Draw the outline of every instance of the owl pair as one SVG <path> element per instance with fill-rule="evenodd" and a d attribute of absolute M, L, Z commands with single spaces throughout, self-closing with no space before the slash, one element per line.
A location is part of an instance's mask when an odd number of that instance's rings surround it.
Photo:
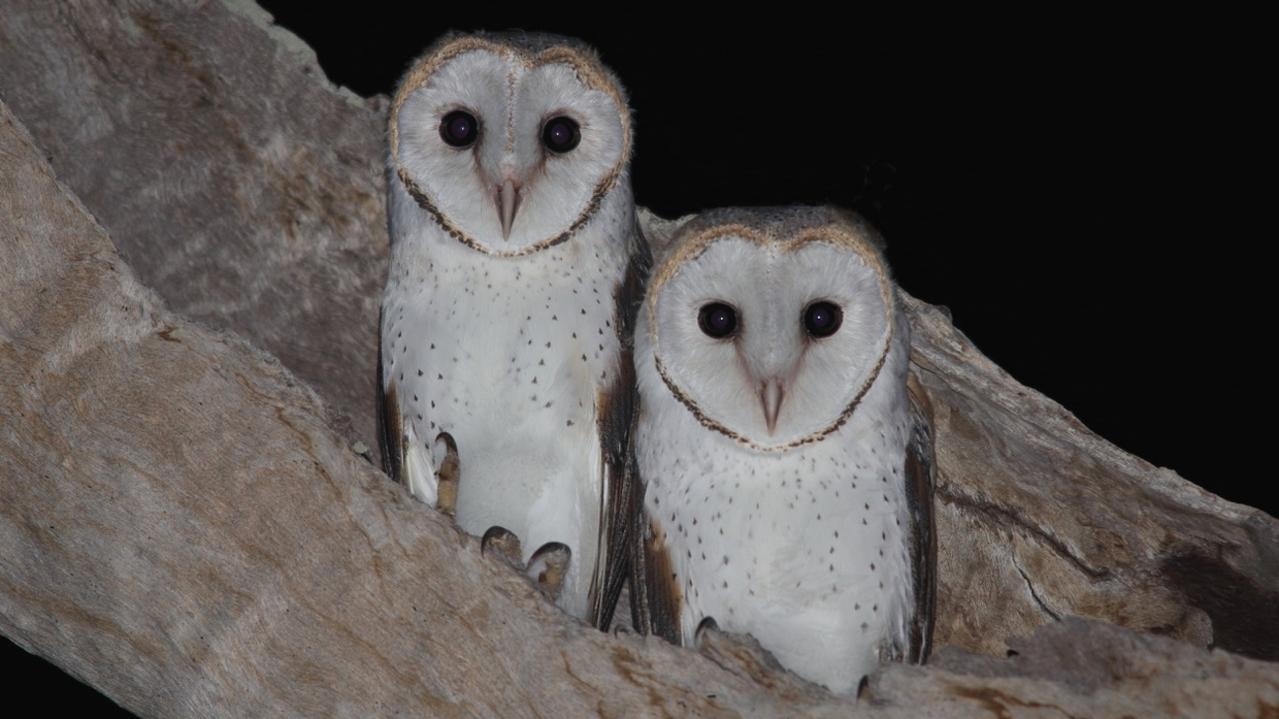
<path fill-rule="evenodd" d="M 929 432 L 907 386 L 909 331 L 872 231 L 852 215 L 824 208 L 714 210 L 676 223 L 637 216 L 627 173 L 633 134 L 624 91 L 591 50 L 565 38 L 520 34 L 454 36 L 437 43 L 404 77 L 390 111 L 388 193 L 393 257 L 382 307 L 380 354 L 384 455 L 389 473 L 424 501 L 453 515 L 460 528 L 507 550 L 566 611 L 604 629 L 628 578 L 637 628 L 689 645 L 705 623 L 756 636 L 788 668 L 838 691 L 848 691 L 883 658 L 922 659 L 930 640 L 933 590 Z"/>

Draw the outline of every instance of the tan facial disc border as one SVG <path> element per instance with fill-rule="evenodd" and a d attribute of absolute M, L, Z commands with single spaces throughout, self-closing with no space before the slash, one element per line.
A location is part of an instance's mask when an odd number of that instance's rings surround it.
<path fill-rule="evenodd" d="M 631 123 L 629 109 L 619 89 L 597 63 L 570 47 L 554 46 L 533 54 L 516 47 L 481 38 L 465 37 L 449 43 L 436 52 L 420 60 L 411 71 L 394 98 L 390 111 L 389 136 L 391 155 L 397 177 L 411 197 L 452 237 L 468 247 L 485 254 L 500 257 L 518 257 L 534 253 L 566 241 L 592 217 L 605 197 L 617 183 L 631 154 Z M 435 202 L 412 178 L 400 162 L 398 120 L 403 105 L 411 94 L 422 87 L 439 67 L 462 54 L 476 50 L 484 50 L 513 59 L 529 69 L 552 64 L 569 65 L 586 87 L 607 93 L 617 106 L 623 129 L 623 150 L 617 162 L 596 186 L 584 211 L 560 234 L 515 250 L 503 251 L 491 249 L 476 241 L 451 222 L 438 208 Z"/>
<path fill-rule="evenodd" d="M 709 228 L 680 246 L 662 265 L 652 278 L 647 304 L 650 342 L 653 348 L 655 368 L 663 382 L 676 398 L 690 411 L 700 424 L 732 439 L 739 444 L 761 452 L 782 452 L 823 440 L 844 425 L 853 414 L 885 364 L 895 331 L 897 309 L 891 281 L 881 256 L 865 239 L 836 224 L 801 229 L 792 240 L 779 240 L 748 226 L 737 224 L 728 224 Z M 657 333 L 657 296 L 667 281 L 674 277 L 684 265 L 700 256 L 715 242 L 727 238 L 740 238 L 764 247 L 773 246 L 784 252 L 794 252 L 811 243 L 820 242 L 849 249 L 859 255 L 876 273 L 887 316 L 887 322 L 880 353 L 874 367 L 853 398 L 829 426 L 780 445 L 762 445 L 729 428 L 706 414 L 671 377 L 663 363 Z"/>

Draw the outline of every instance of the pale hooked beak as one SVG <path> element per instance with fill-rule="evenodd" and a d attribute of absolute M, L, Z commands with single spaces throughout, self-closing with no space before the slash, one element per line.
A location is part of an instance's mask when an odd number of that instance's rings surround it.
<path fill-rule="evenodd" d="M 496 202 L 499 213 L 503 240 L 508 240 L 512 224 L 520 203 L 520 186 L 507 177 L 498 189 L 497 193 Z"/>
<path fill-rule="evenodd" d="M 784 399 L 785 391 L 782 380 L 778 378 L 771 378 L 760 383 L 760 397 L 769 436 L 774 433 L 781 405 Z"/>

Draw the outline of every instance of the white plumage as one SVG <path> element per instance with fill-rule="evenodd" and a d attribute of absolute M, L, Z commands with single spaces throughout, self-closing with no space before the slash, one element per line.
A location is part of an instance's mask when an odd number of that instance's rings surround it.
<path fill-rule="evenodd" d="M 712 211 L 672 230 L 674 237 L 659 259 L 636 329 L 636 366 L 642 408 L 635 439 L 639 473 L 646 486 L 643 529 L 634 582 L 645 589 L 639 615 L 649 629 L 688 646 L 705 620 L 713 619 L 720 629 L 753 634 L 786 667 L 837 692 L 851 692 L 881 659 L 921 659 L 927 652 L 932 610 L 930 445 L 928 429 L 908 394 L 909 327 L 868 227 L 850 215 L 820 208 Z M 704 308 L 731 307 L 734 329 L 721 338 L 705 323 Z M 817 335 L 830 329 L 832 312 L 841 316 L 831 335 Z"/>
<path fill-rule="evenodd" d="M 565 545 L 572 554 L 557 600 L 566 612 L 605 624 L 624 573 L 624 549 L 613 537 L 627 528 L 612 519 L 626 495 L 621 458 L 630 426 L 617 427 L 621 403 L 630 410 L 631 366 L 621 338 L 631 315 L 627 279 L 640 273 L 643 257 L 627 174 L 631 125 L 622 89 L 589 50 L 564 39 L 537 35 L 447 37 L 430 50 L 404 78 L 392 107 L 388 166 L 391 267 L 382 305 L 381 364 L 388 469 L 424 501 L 452 512 L 461 529 L 479 536 L 498 526 L 518 536 L 525 564 L 543 549 Z M 455 443 L 458 469 L 455 501 L 441 492 L 437 472 L 445 462 L 448 437 Z"/>

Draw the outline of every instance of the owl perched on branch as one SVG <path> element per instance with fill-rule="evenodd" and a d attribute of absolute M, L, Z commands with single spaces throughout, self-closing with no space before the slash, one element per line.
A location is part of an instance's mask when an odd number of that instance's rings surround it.
<path fill-rule="evenodd" d="M 623 88 L 589 48 L 559 36 L 515 34 L 447 36 L 426 52 L 402 79 L 390 111 L 388 168 L 391 265 L 382 305 L 380 359 L 384 454 L 388 472 L 424 501 L 454 515 L 460 528 L 511 554 L 567 612 L 606 627 L 626 573 L 626 557 L 636 498 L 629 479 L 627 450 L 634 411 L 634 380 L 628 341 L 648 258 L 637 224 L 628 173 L 632 139 L 630 114 Z"/>
<path fill-rule="evenodd" d="M 909 327 L 872 230 L 852 214 L 825 208 L 719 209 L 681 223 L 650 223 L 658 257 L 636 325 L 635 354 L 641 409 L 635 440 L 638 470 L 646 489 L 634 560 L 635 613 L 641 628 L 687 646 L 705 625 L 755 636 L 784 666 L 837 692 L 850 692 L 882 660 L 922 661 L 928 652 L 933 618 L 935 553 L 932 526 L 932 441 L 922 394 L 908 389 Z"/>

